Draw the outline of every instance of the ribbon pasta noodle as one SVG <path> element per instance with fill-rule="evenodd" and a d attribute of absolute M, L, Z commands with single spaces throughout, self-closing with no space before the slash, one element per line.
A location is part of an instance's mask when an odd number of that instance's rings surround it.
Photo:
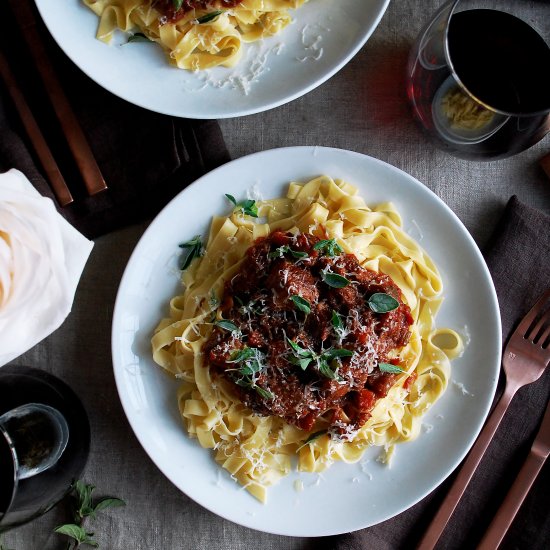
<path fill-rule="evenodd" d="M 296 458 L 299 471 L 320 472 L 337 460 L 356 463 L 368 446 L 384 446 L 390 453 L 395 443 L 413 440 L 419 435 L 422 417 L 446 389 L 450 375 L 450 361 L 462 352 L 462 342 L 457 333 L 447 328 L 436 328 L 434 320 L 442 300 L 442 282 L 435 264 L 416 242 L 404 232 L 400 215 L 390 202 L 369 207 L 351 184 L 322 175 L 306 183 L 291 182 L 285 198 L 257 201 L 260 223 L 236 210 L 226 217 L 214 217 L 203 256 L 194 260 L 183 274 L 184 291 L 170 301 L 170 316 L 161 321 L 152 338 L 152 348 L 154 361 L 182 382 L 178 392 L 179 408 L 189 435 L 214 452 L 215 460 L 259 500 L 265 501 L 268 487 L 290 472 Z M 247 249 L 260 237 L 264 237 L 277 230 L 298 234 L 309 234 L 335 240 L 345 253 L 354 254 L 362 267 L 389 275 L 398 286 L 405 304 L 409 306 L 413 320 L 409 342 L 399 353 L 403 370 L 385 396 L 377 401 L 368 420 L 349 440 L 332 438 L 325 434 L 313 439 L 312 432 L 302 430 L 278 417 L 256 415 L 238 399 L 226 379 L 212 374 L 202 349 L 213 329 L 213 318 L 220 318 L 219 308 L 225 283 L 235 276 L 245 258 Z"/>
<path fill-rule="evenodd" d="M 150 40 L 158 43 L 165 51 L 171 64 L 183 69 L 202 70 L 218 66 L 233 67 L 239 60 L 242 53 L 242 44 L 257 41 L 277 34 L 291 22 L 290 9 L 299 8 L 306 0 L 242 0 L 229 9 L 223 9 L 230 1 L 223 2 L 212 0 L 209 7 L 185 8 L 186 4 L 204 6 L 207 2 L 190 0 L 181 8 L 177 18 L 170 20 L 162 10 L 162 3 L 157 0 L 82 0 L 100 19 L 96 35 L 99 40 L 109 43 L 116 29 L 128 32 L 140 31 Z M 164 0 L 164 4 L 172 5 L 171 0 Z M 223 8 L 215 11 L 216 6 Z"/>

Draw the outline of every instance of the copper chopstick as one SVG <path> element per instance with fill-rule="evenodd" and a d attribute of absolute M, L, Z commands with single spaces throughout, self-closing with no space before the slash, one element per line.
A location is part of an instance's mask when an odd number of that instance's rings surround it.
<path fill-rule="evenodd" d="M 69 189 L 34 117 L 18 85 L 6 59 L 0 50 L 0 75 L 12 100 L 31 143 L 40 162 L 43 168 L 51 188 L 57 200 L 61 206 L 65 206 L 73 202 L 73 198 Z"/>
<path fill-rule="evenodd" d="M 549 402 L 541 425 L 528 455 L 521 469 L 505 499 L 491 523 L 477 550 L 492 550 L 498 548 L 536 478 L 550 453 L 550 402 Z"/>
<path fill-rule="evenodd" d="M 99 168 L 87 140 L 62 88 L 53 68 L 45 52 L 45 47 L 36 25 L 35 18 L 30 1 L 10 0 L 11 7 L 43 81 L 45 88 L 61 126 L 74 159 L 78 167 L 89 195 L 94 195 L 107 189 L 107 185 Z"/>

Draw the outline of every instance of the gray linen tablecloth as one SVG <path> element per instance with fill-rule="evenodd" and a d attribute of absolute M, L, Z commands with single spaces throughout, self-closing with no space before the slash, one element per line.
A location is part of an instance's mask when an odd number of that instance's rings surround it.
<path fill-rule="evenodd" d="M 550 212 L 550 182 L 538 164 L 539 159 L 550 151 L 550 136 L 533 148 L 511 159 L 485 163 L 459 160 L 434 148 L 425 138 L 411 117 L 405 95 L 404 77 L 407 52 L 425 20 L 441 2 L 437 0 L 394 0 L 371 38 L 357 56 L 342 70 L 319 88 L 289 104 L 265 113 L 221 122 L 221 127 L 232 158 L 236 158 L 261 150 L 284 146 L 321 145 L 353 150 L 381 159 L 413 175 L 443 199 L 464 223 L 480 247 L 486 243 L 510 196 L 516 194 L 523 203 Z M 93 524 L 102 548 L 117 550 L 129 549 L 168 550 L 172 549 L 275 550 L 315 548 L 316 541 L 263 534 L 234 524 L 210 513 L 179 492 L 158 470 L 138 443 L 124 415 L 114 384 L 110 351 L 110 328 L 116 291 L 125 265 L 146 224 L 124 229 L 98 239 L 79 286 L 71 315 L 58 331 L 13 363 L 44 367 L 67 382 L 81 397 L 90 415 L 92 430 L 92 452 L 83 478 L 96 486 L 98 494 L 111 494 L 126 499 L 128 506 L 103 515 Z M 59 506 L 39 520 L 5 534 L 6 547 L 18 550 L 61 549 L 60 536 L 51 534 L 53 526 L 66 521 L 66 512 Z"/>

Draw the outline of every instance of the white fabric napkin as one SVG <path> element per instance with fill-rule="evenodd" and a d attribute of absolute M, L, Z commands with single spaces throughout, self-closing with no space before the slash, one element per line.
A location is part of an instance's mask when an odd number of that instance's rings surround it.
<path fill-rule="evenodd" d="M 17 170 L 13 169 L 0 175 L 0 367 L 25 352 L 58 328 L 70 312 L 78 282 L 94 243 L 85 238 L 61 216 L 57 212 L 52 201 L 40 195 L 26 177 Z"/>

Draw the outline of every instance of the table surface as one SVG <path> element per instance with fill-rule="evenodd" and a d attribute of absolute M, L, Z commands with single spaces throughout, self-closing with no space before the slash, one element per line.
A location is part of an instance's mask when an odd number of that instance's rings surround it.
<path fill-rule="evenodd" d="M 305 145 L 321 145 L 357 151 L 385 161 L 407 172 L 422 182 L 444 200 L 463 222 L 481 249 L 485 245 L 510 196 L 515 194 L 526 203 L 550 213 L 550 181 L 539 165 L 539 160 L 550 151 L 550 135 L 529 150 L 509 159 L 492 162 L 476 162 L 457 159 L 435 148 L 425 137 L 412 118 L 405 96 L 404 74 L 408 52 L 425 19 L 442 1 L 393 0 L 374 34 L 351 62 L 322 86 L 289 104 L 258 115 L 219 121 L 232 158 L 275 147 Z M 104 514 L 94 525 L 101 548 L 162 550 L 173 549 L 302 549 L 315 547 L 315 541 L 259 533 L 224 520 L 205 510 L 175 488 L 157 469 L 137 441 L 123 413 L 114 383 L 110 350 L 110 329 L 116 292 L 127 260 L 147 224 L 141 224 L 97 239 L 78 288 L 72 312 L 60 329 L 14 362 L 45 368 L 64 380 L 79 394 L 89 414 L 92 430 L 91 452 L 83 479 L 95 485 L 98 495 L 110 494 L 126 499 L 127 507 Z M 68 519 L 61 506 L 36 521 L 7 533 L 4 540 L 8 547 L 19 550 L 60 548 L 60 536 L 52 534 L 52 528 Z"/>

